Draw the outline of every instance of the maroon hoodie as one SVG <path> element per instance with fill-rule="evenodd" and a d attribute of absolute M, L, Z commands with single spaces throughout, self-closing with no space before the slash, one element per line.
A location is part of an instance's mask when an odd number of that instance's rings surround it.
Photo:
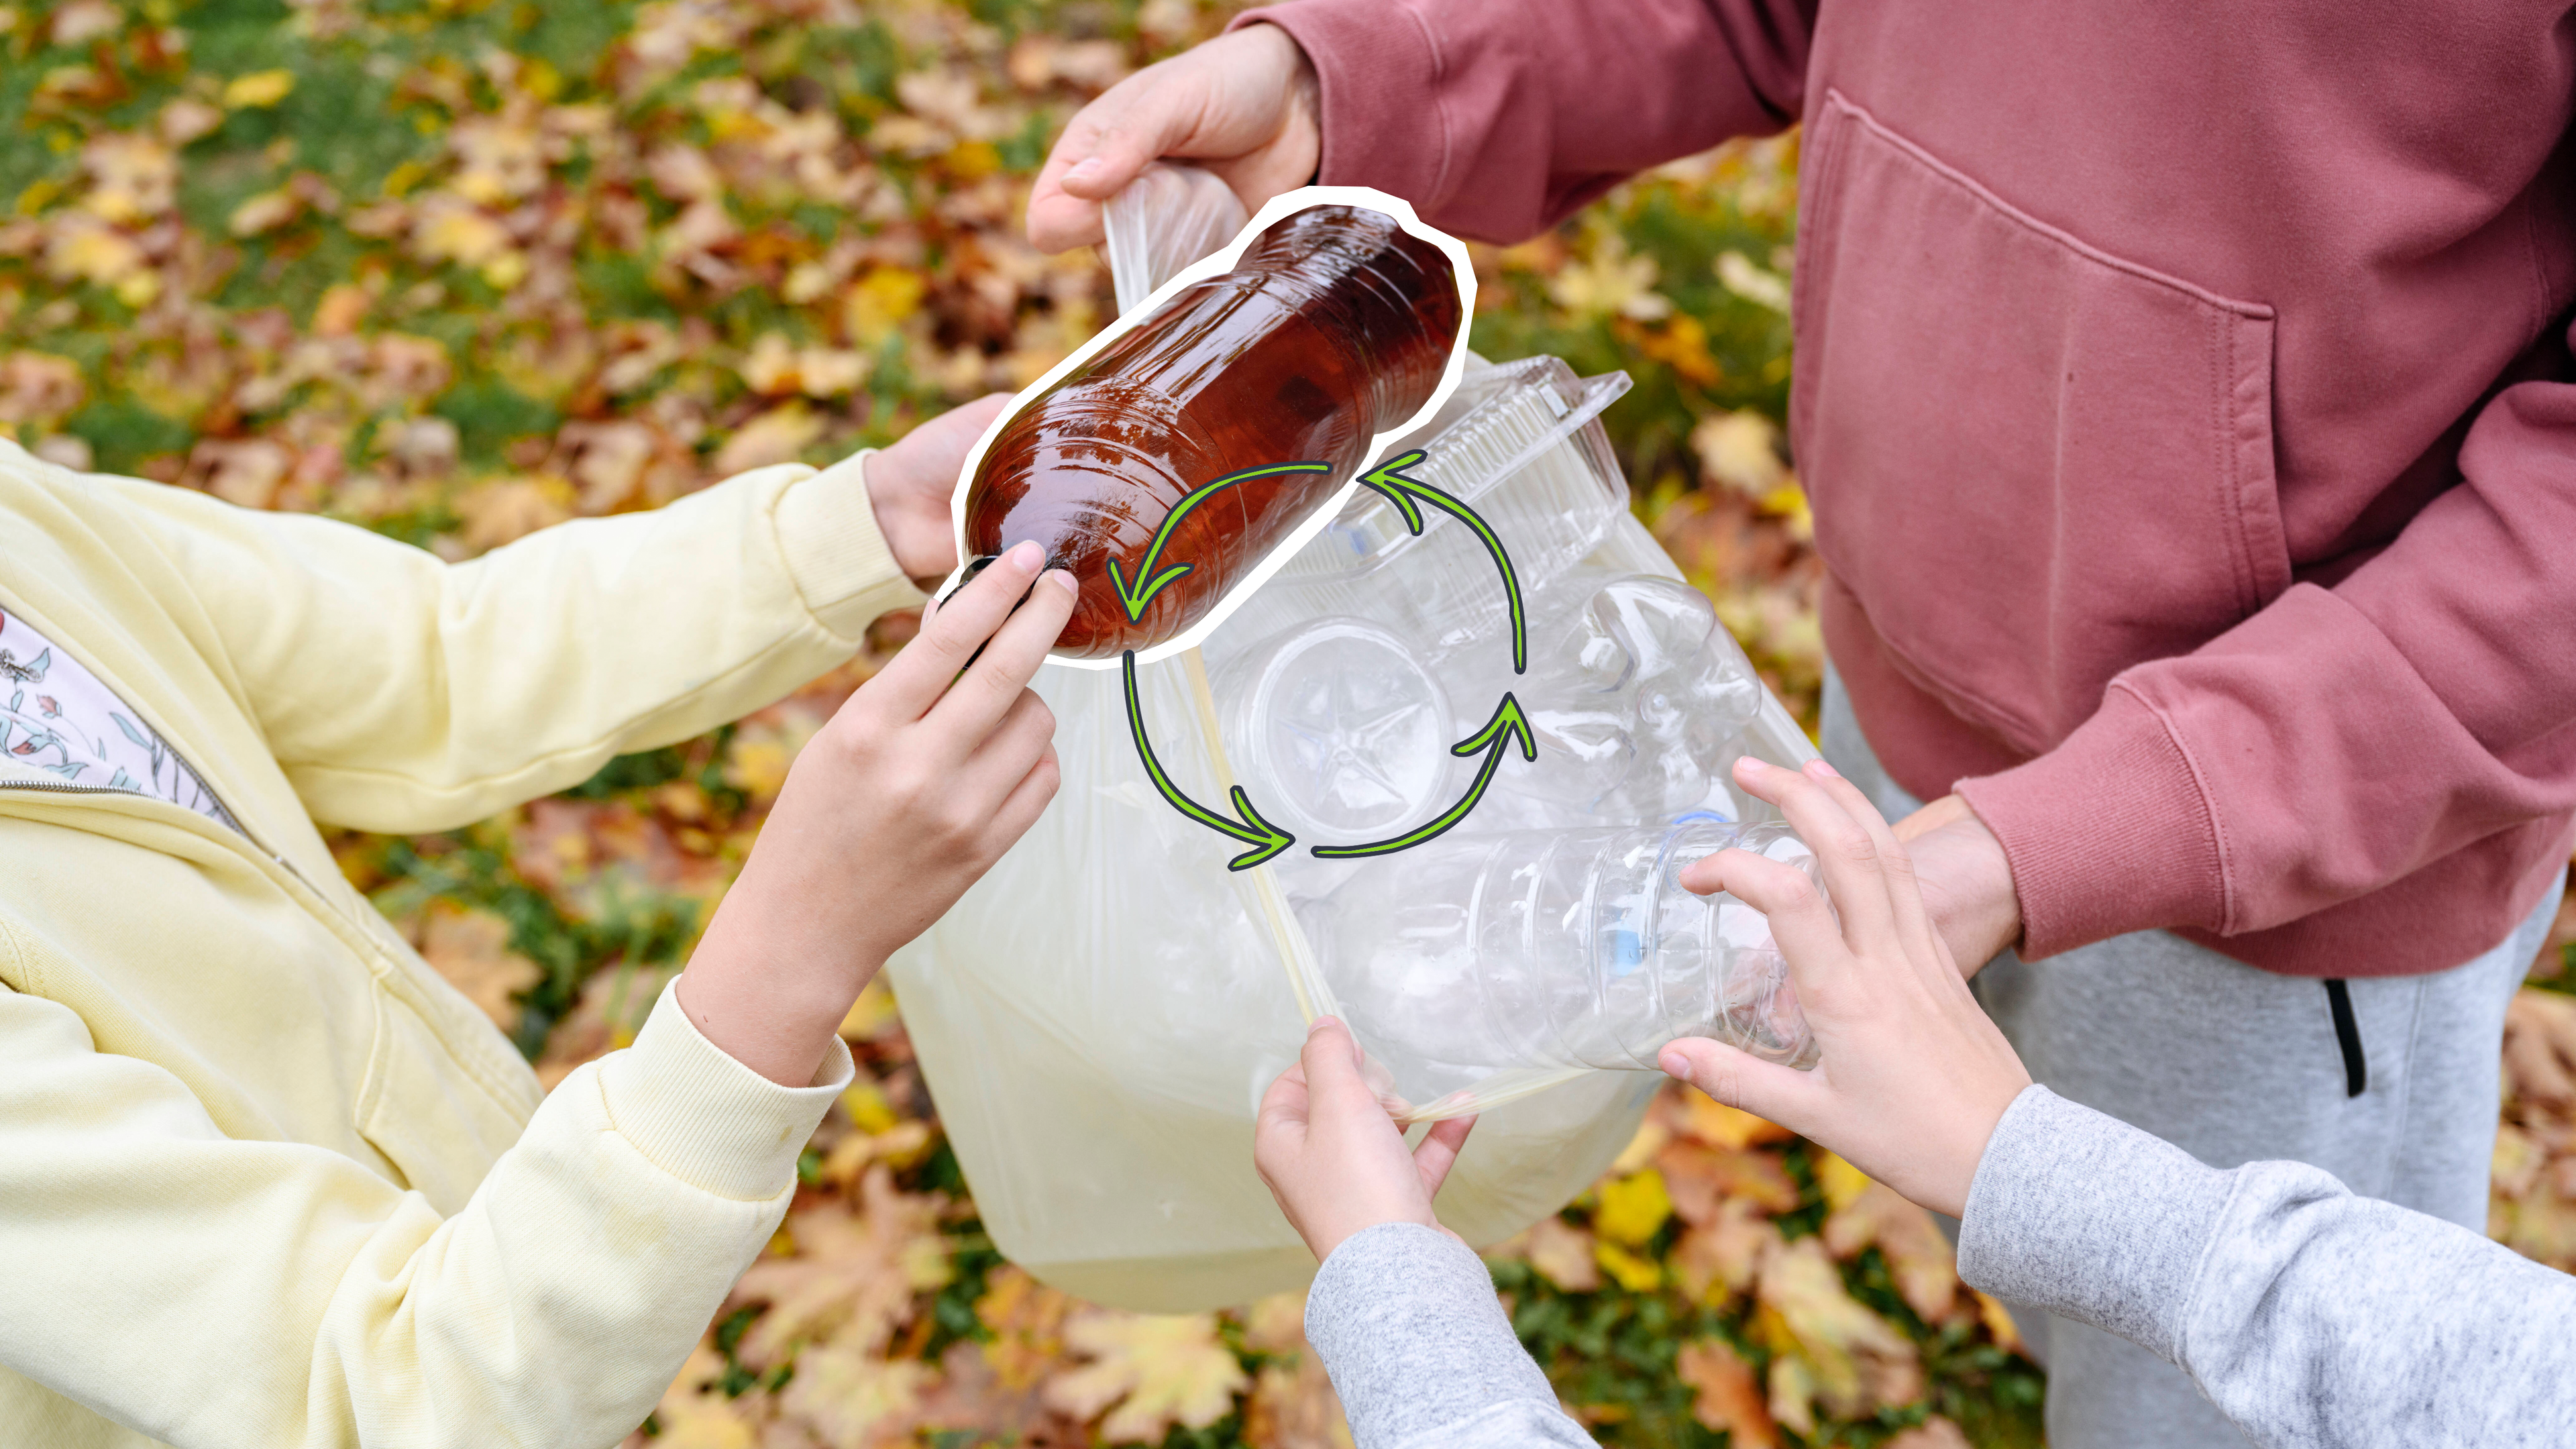
<path fill-rule="evenodd" d="M 1869 737 L 1897 782 L 1927 799 L 1956 787 L 2000 839 L 2014 868 L 2033 957 L 2137 929 L 2168 928 L 2267 970 L 2334 977 L 2449 968 L 2495 945 L 2542 897 L 2568 858 L 2576 806 L 2576 394 L 2565 334 L 2576 282 L 2569 132 L 2576 34 L 2566 3 L 2484 0 L 1309 0 L 1252 13 L 1295 36 L 1321 75 L 1324 179 L 1408 196 L 1435 225 L 1497 241 L 1530 236 L 1641 167 L 1803 120 L 1791 435 L 1828 569 L 1825 637 Z"/>

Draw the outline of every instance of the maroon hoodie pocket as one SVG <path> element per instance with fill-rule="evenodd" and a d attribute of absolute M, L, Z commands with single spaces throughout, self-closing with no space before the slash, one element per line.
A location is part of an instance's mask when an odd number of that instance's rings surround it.
<path fill-rule="evenodd" d="M 2290 582 L 2274 480 L 2271 416 L 2272 309 L 2226 297 L 2108 254 L 2017 210 L 1830 91 L 1811 125 L 1795 280 L 1797 332 L 1791 425 L 1801 473 L 1814 501 L 1819 551 L 1860 604 L 1894 665 L 1961 715 L 2028 753 L 2051 747 L 2098 708 L 2108 680 L 2133 663 L 2189 652 L 2263 606 Z"/>

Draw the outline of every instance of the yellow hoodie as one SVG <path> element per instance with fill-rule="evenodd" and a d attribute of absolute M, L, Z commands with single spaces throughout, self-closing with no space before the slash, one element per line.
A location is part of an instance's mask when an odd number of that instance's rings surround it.
<path fill-rule="evenodd" d="M 612 754 L 675 742 L 769 702 L 851 655 L 873 616 L 918 600 L 877 534 L 856 458 L 828 469 L 764 468 L 649 513 L 568 523 L 462 565 L 322 518 L 246 511 L 179 488 L 61 470 L 0 441 L 0 602 L 85 665 L 193 766 L 247 834 L 161 799 L 79 787 L 16 762 L 0 762 L 0 1445 L 26 1446 L 609 1446 L 639 1423 L 786 1209 L 796 1153 L 851 1070 L 844 1051 L 804 1090 L 771 1085 L 708 1044 L 677 1009 L 656 1010 L 634 1046 L 577 1071 L 548 1096 L 510 1045 L 341 879 L 313 821 L 402 833 L 454 827 L 584 779 Z"/>

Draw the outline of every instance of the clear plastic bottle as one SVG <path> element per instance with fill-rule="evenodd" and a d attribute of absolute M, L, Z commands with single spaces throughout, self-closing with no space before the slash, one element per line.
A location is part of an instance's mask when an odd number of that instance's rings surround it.
<path fill-rule="evenodd" d="M 1013 416 L 985 454 L 966 500 L 966 546 L 979 562 L 1032 539 L 1076 579 L 1080 596 L 1057 652 L 1105 658 L 1177 636 L 1215 604 L 1230 584 L 1353 475 L 1376 434 L 1419 412 L 1437 387 L 1463 321 L 1459 289 L 1447 254 L 1379 211 L 1325 204 L 1284 217 L 1248 246 L 1233 270 L 1189 287 Z M 1163 546 L 1155 567 L 1190 566 L 1130 621 L 1106 565 L 1114 557 L 1131 586 L 1142 583 L 1145 554 L 1165 521 L 1192 490 L 1236 472 L 1292 463 L 1328 464 L 1324 471 L 1276 473 L 1238 483 L 1185 514 Z"/>
<path fill-rule="evenodd" d="M 1815 1049 L 1765 917 L 1729 894 L 1697 897 L 1678 883 L 1683 866 L 1734 846 L 1792 864 L 1817 879 L 1813 854 L 1782 824 L 1737 825 L 1707 817 L 1668 826 L 1445 836 L 1376 863 L 1299 912 L 1327 981 L 1403 1098 L 1424 1103 L 1491 1069 L 1553 1066 L 1652 1070 L 1661 1045 L 1683 1036 L 1708 1036 L 1770 1061 L 1809 1065 Z"/>

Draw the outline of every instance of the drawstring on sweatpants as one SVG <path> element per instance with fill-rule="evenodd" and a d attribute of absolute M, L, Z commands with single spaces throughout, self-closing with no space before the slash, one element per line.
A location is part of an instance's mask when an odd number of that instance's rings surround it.
<path fill-rule="evenodd" d="M 2342 979 L 2326 979 L 2324 984 L 2328 997 L 2333 1023 L 2345 1070 L 2348 1099 L 2362 1095 L 2367 1085 L 2367 1065 L 2356 1019 L 2351 1004 L 2346 981 Z"/>

